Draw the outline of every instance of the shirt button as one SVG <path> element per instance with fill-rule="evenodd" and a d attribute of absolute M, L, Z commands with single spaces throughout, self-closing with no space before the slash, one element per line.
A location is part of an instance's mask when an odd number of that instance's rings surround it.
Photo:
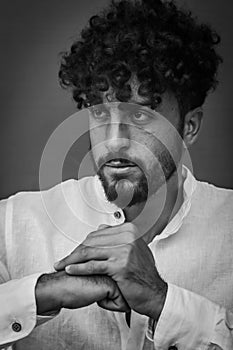
<path fill-rule="evenodd" d="M 114 216 L 116 219 L 120 219 L 121 217 L 121 213 L 119 211 L 115 211 L 117 212 L 114 212 Z"/>
<path fill-rule="evenodd" d="M 178 350 L 176 346 L 171 346 L 167 349 L 170 350 Z"/>
<path fill-rule="evenodd" d="M 15 332 L 20 332 L 22 328 L 21 324 L 17 322 L 14 322 L 12 325 L 12 330 Z"/>

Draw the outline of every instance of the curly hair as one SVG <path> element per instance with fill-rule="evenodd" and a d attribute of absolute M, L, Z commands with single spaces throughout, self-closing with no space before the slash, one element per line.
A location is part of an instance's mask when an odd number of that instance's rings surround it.
<path fill-rule="evenodd" d="M 130 80 L 135 75 L 138 82 L 138 94 L 146 99 L 153 110 L 162 101 L 157 96 L 168 89 L 174 93 L 178 101 L 181 116 L 193 109 L 202 105 L 209 91 L 217 86 L 216 72 L 222 59 L 216 52 L 215 47 L 220 41 L 219 35 L 206 24 L 199 24 L 196 18 L 192 16 L 191 12 L 179 9 L 174 2 L 157 0 L 126 0 L 116 1 L 112 0 L 109 6 L 99 14 L 90 18 L 89 23 L 82 31 L 79 39 L 73 43 L 69 52 L 63 53 L 59 74 L 60 83 L 64 87 L 72 89 L 73 97 L 79 109 L 102 102 L 102 94 L 110 88 L 114 89 L 116 98 L 120 101 L 128 102 L 132 95 Z"/>

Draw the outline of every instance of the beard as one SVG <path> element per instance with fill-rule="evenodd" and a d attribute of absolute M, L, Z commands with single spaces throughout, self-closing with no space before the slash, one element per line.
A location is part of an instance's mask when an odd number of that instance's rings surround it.
<path fill-rule="evenodd" d="M 136 204 L 141 203 L 147 200 L 148 194 L 148 182 L 146 177 L 144 173 L 142 173 L 138 176 L 133 181 L 129 176 L 121 174 L 114 174 L 110 177 L 105 174 L 104 170 L 105 166 L 103 166 L 96 172 L 103 186 L 106 197 L 109 202 L 113 202 L 118 205 L 116 206 L 123 207 L 127 206 L 130 207 Z M 119 184 L 121 184 L 121 189 L 119 189 Z M 125 194 L 125 198 L 121 198 L 124 196 Z"/>
<path fill-rule="evenodd" d="M 177 169 L 174 161 L 168 150 L 162 145 L 160 151 L 155 158 L 157 160 L 152 166 L 147 168 L 145 164 L 144 165 L 140 159 L 130 159 L 124 154 L 118 155 L 108 154 L 107 157 L 100 157 L 96 165 L 94 161 L 95 168 L 98 176 L 102 184 L 106 197 L 109 202 L 112 202 L 121 208 L 130 207 L 137 204 L 146 202 L 147 198 L 156 193 L 163 184 L 168 181 Z M 115 173 L 108 174 L 106 164 L 110 159 L 121 158 L 136 164 L 137 166 L 137 171 L 132 173 L 119 174 Z"/>

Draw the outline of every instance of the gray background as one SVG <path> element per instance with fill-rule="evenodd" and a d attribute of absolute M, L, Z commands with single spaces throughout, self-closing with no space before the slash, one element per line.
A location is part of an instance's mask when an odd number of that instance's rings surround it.
<path fill-rule="evenodd" d="M 0 132 L 0 158 L 1 162 L 0 181 L 0 199 L 22 190 L 38 190 L 38 173 L 41 154 L 49 136 L 58 125 L 67 117 L 77 110 L 69 93 L 61 89 L 58 83 L 57 75 L 59 64 L 59 52 L 68 48 L 79 31 L 85 24 L 88 17 L 92 15 L 105 4 L 107 0 L 57 0 L 37 1 L 25 0 L 17 1 L 1 1 L 0 22 L 1 49 L 0 62 L 1 127 Z M 192 9 L 197 16 L 213 25 L 222 36 L 222 42 L 219 50 L 224 59 L 219 76 L 220 84 L 216 92 L 209 97 L 205 106 L 205 116 L 201 134 L 198 142 L 191 151 L 195 175 L 200 179 L 213 183 L 219 186 L 233 188 L 232 140 L 233 128 L 232 112 L 233 108 L 232 88 L 233 74 L 233 49 L 232 45 L 233 31 L 232 16 L 233 4 L 232 0 L 184 0 L 179 2 Z M 79 144 L 74 146 L 66 160 L 63 173 L 64 179 L 76 177 L 78 165 L 88 146 L 87 138 L 83 137 Z"/>

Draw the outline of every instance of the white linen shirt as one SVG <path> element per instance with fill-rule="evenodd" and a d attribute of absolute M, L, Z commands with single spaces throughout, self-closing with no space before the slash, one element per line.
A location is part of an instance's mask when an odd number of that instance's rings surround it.
<path fill-rule="evenodd" d="M 197 181 L 187 169 L 183 167 L 184 185 L 184 201 L 180 209 L 160 235 L 156 236 L 149 246 L 153 254 L 159 273 L 168 284 L 168 293 L 164 307 L 152 338 L 152 334 L 147 317 L 133 312 L 131 316 L 131 328 L 127 325 L 124 314 L 105 310 L 95 304 L 76 310 L 62 309 L 57 316 L 42 324 L 46 319 L 37 316 L 34 290 L 38 278 L 41 274 L 53 271 L 53 264 L 73 250 L 92 231 L 97 229 L 100 224 L 117 225 L 125 221 L 123 211 L 107 201 L 101 184 L 97 176 L 84 178 L 80 180 L 69 180 L 44 192 L 21 192 L 0 203 L 0 348 L 13 348 L 19 350 L 65 349 L 112 350 L 168 350 L 170 346 L 175 346 L 179 350 L 233 349 L 233 271 L 233 191 L 219 188 L 207 183 Z"/>

